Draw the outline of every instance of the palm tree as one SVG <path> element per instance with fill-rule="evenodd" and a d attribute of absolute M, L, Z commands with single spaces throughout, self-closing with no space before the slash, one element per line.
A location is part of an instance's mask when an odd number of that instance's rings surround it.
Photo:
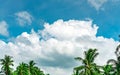
<path fill-rule="evenodd" d="M 30 74 L 28 75 L 44 75 L 43 71 L 42 71 L 36 66 L 35 65 L 36 63 L 32 60 L 31 60 L 28 65 L 28 67 Z"/>
<path fill-rule="evenodd" d="M 16 70 L 17 75 L 28 75 L 29 74 L 28 69 L 28 65 L 26 63 L 22 62 L 23 63 L 20 63 Z"/>
<path fill-rule="evenodd" d="M 94 60 L 98 54 L 96 51 L 98 50 L 95 49 L 89 49 L 89 50 L 84 52 L 85 56 L 85 58 L 77 57 L 75 59 L 83 62 L 81 63 L 84 64 L 78 67 L 76 67 L 73 69 L 77 72 L 76 73 L 75 75 L 99 75 L 99 70 L 98 66 L 94 63 Z"/>
<path fill-rule="evenodd" d="M 120 59 L 120 58 L 118 58 L 117 59 L 117 60 L 112 59 L 108 60 L 107 64 L 113 65 L 112 66 L 112 67 L 116 75 L 120 75 L 120 61 L 118 59 L 119 59 Z"/>
<path fill-rule="evenodd" d="M 117 75 L 120 75 L 120 55 L 117 54 L 117 52 L 116 52 L 117 60 L 113 59 L 108 60 L 107 64 L 113 65 L 112 66 L 114 70 Z"/>
<path fill-rule="evenodd" d="M 37 75 L 36 71 L 35 66 L 36 63 L 32 60 L 31 60 L 28 65 L 28 68 L 31 75 Z"/>
<path fill-rule="evenodd" d="M 108 65 L 108 64 L 104 66 L 102 66 L 103 72 L 102 74 L 105 75 L 114 75 L 115 74 L 113 69 L 112 66 L 113 65 Z"/>
<path fill-rule="evenodd" d="M 36 75 L 45 75 L 43 71 L 39 70 L 41 69 L 37 67 L 34 67 L 35 71 L 36 71 Z M 49 75 L 48 73 L 47 75 Z"/>
<path fill-rule="evenodd" d="M 120 44 L 119 44 L 116 49 L 115 54 L 117 58 L 117 60 L 113 59 L 108 60 L 107 64 L 111 64 L 112 65 L 116 75 L 120 75 L 120 50 L 119 52 L 120 48 Z M 120 35 L 119 36 L 120 38 Z"/>
<path fill-rule="evenodd" d="M 9 66 L 13 66 L 13 61 L 11 56 L 5 55 L 4 59 L 0 59 L 0 61 L 2 66 L 1 70 L 2 68 L 2 72 L 3 70 L 6 75 L 11 75 L 11 70 L 13 69 Z"/>

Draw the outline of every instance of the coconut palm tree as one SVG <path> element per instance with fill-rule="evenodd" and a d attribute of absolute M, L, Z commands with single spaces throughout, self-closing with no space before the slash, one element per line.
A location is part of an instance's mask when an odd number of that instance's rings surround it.
<path fill-rule="evenodd" d="M 102 66 L 103 71 L 102 74 L 105 75 L 114 75 L 115 73 L 112 67 L 112 65 L 108 65 L 108 64 L 104 66 Z"/>
<path fill-rule="evenodd" d="M 29 68 L 30 75 L 37 75 L 37 72 L 35 68 L 36 66 L 35 65 L 36 63 L 32 60 L 31 60 L 28 65 L 28 70 Z"/>
<path fill-rule="evenodd" d="M 46 75 L 42 72 L 44 71 L 39 70 L 41 69 L 34 65 L 37 64 L 32 60 L 31 60 L 28 65 L 28 70 L 29 68 L 30 75 Z"/>
<path fill-rule="evenodd" d="M 75 70 L 77 74 L 75 75 L 100 75 L 99 72 L 99 68 L 94 62 L 94 60 L 98 54 L 96 51 L 98 50 L 95 49 L 89 49 L 89 50 L 84 52 L 85 56 L 84 54 L 85 58 L 77 57 L 75 59 L 83 62 L 82 63 L 83 65 L 78 66 L 80 67 L 75 67 L 74 70 Z"/>
<path fill-rule="evenodd" d="M 28 75 L 29 74 L 28 69 L 28 65 L 26 63 L 22 62 L 23 63 L 20 63 L 16 70 L 17 75 Z"/>
<path fill-rule="evenodd" d="M 108 60 L 107 64 L 113 65 L 112 66 L 113 70 L 114 68 L 115 74 L 120 75 L 120 56 L 117 54 L 116 53 L 117 59 L 118 60 L 112 59 Z"/>
<path fill-rule="evenodd" d="M 2 70 L 5 74 L 6 75 L 11 75 L 11 70 L 13 69 L 9 66 L 13 66 L 13 61 L 11 56 L 5 55 L 4 59 L 0 59 L 0 61 L 2 66 L 1 70 L 2 68 Z"/>
<path fill-rule="evenodd" d="M 39 70 L 41 69 L 37 67 L 34 67 L 35 71 L 36 71 L 36 75 L 45 75 L 43 71 Z M 49 75 L 48 73 L 47 75 Z"/>
<path fill-rule="evenodd" d="M 116 60 L 112 59 L 108 60 L 107 64 L 113 65 L 112 66 L 112 67 L 114 71 L 115 75 L 120 75 L 120 60 L 117 60 L 120 59 L 120 58 L 117 58 L 118 59 Z"/>
<path fill-rule="evenodd" d="M 115 54 L 117 58 L 117 60 L 113 59 L 108 60 L 107 64 L 111 64 L 115 72 L 115 75 L 120 75 L 120 44 L 119 44 L 116 49 Z M 119 36 L 120 38 L 120 35 Z"/>

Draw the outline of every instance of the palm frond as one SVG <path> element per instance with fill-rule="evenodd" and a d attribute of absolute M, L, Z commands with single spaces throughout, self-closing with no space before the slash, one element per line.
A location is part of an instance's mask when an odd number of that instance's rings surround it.
<path fill-rule="evenodd" d="M 107 61 L 108 66 L 109 64 L 114 65 L 118 64 L 117 63 L 117 61 L 113 59 L 111 59 Z"/>

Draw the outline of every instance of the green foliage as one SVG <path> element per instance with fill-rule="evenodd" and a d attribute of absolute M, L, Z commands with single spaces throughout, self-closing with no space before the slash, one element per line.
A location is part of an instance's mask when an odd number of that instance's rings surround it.
<path fill-rule="evenodd" d="M 102 67 L 103 71 L 103 75 L 114 75 L 115 72 L 114 71 L 112 67 L 112 65 L 106 65 Z"/>
<path fill-rule="evenodd" d="M 84 52 L 84 58 L 78 57 L 75 58 L 75 60 L 78 60 L 83 63 L 79 66 L 74 68 L 74 72 L 73 75 L 120 75 L 120 55 L 118 51 L 119 51 L 118 48 L 120 48 L 120 45 L 117 46 L 119 47 L 117 47 L 115 52 L 117 59 L 117 60 L 112 59 L 108 60 L 107 64 L 103 66 L 98 65 L 95 63 L 94 62 L 95 58 L 97 57 L 99 53 L 98 54 L 96 49 L 89 49 L 89 50 Z"/>
<path fill-rule="evenodd" d="M 40 68 L 34 65 L 36 64 L 32 59 L 28 64 L 23 62 L 19 64 L 16 68 L 16 70 L 12 71 L 14 70 L 10 67 L 13 66 L 13 61 L 11 56 L 5 55 L 4 59 L 0 59 L 1 64 L 2 66 L 1 70 L 3 70 L 0 72 L 6 75 L 50 75 L 48 74 L 44 74 L 44 72 L 40 70 Z"/>
<path fill-rule="evenodd" d="M 11 75 L 12 68 L 9 66 L 13 66 L 13 61 L 11 56 L 5 55 L 4 59 L 0 59 L 1 64 L 0 62 L 1 66 L 2 65 L 1 71 L 2 69 L 2 73 L 3 72 L 7 75 Z"/>
<path fill-rule="evenodd" d="M 82 62 L 82 65 L 79 66 L 74 68 L 75 72 L 76 70 L 75 75 L 99 75 L 99 68 L 96 64 L 95 62 L 94 64 L 94 60 L 98 54 L 96 49 L 89 49 L 89 50 L 84 52 L 84 58 L 78 57 L 75 58 L 75 60 L 78 60 Z"/>
<path fill-rule="evenodd" d="M 16 70 L 17 75 L 29 75 L 28 67 L 26 63 L 22 62 L 23 63 L 20 63 Z"/>

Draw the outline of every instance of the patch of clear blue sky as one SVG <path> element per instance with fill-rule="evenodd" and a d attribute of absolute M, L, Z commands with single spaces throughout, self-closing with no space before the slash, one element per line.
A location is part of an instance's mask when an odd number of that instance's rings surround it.
<path fill-rule="evenodd" d="M 36 31 L 39 29 L 43 29 L 43 22 L 53 23 L 55 21 L 59 19 L 68 20 L 70 19 L 83 20 L 86 18 L 89 18 L 93 20 L 93 23 L 97 24 L 99 27 L 98 31 L 97 36 L 103 36 L 109 38 L 114 38 L 116 41 L 118 38 L 118 34 L 120 34 L 120 14 L 119 16 L 120 10 L 120 2 L 116 2 L 110 1 L 107 2 L 102 6 L 103 10 L 101 9 L 97 11 L 95 8 L 90 5 L 87 0 L 0 0 L 0 21 L 4 20 L 8 23 L 9 27 L 8 29 L 10 33 L 10 37 L 7 38 L 14 37 L 15 37 L 25 31 L 30 32 L 30 31 L 32 28 Z M 14 14 L 17 12 L 21 12 L 19 11 L 26 11 L 30 13 L 34 18 L 33 22 L 31 26 L 20 27 L 16 21 L 15 18 L 16 18 Z M 7 39 L 6 37 L 0 36 L 1 39 Z"/>

